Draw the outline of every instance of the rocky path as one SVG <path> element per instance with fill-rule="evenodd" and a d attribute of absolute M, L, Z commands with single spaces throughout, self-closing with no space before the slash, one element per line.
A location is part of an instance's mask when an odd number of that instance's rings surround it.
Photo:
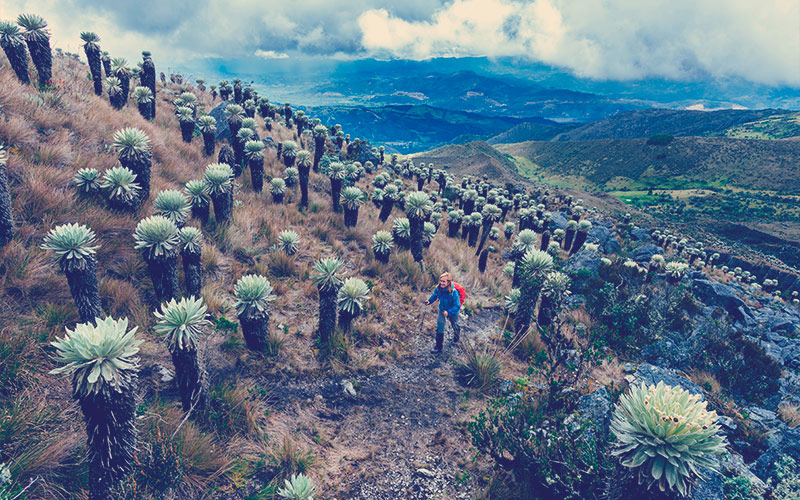
<path fill-rule="evenodd" d="M 454 424 L 467 419 L 467 414 L 483 401 L 463 397 L 466 390 L 454 381 L 454 360 L 460 356 L 459 348 L 449 341 L 451 331 L 446 332 L 444 353 L 440 355 L 431 354 L 435 316 L 429 311 L 426 317 L 424 332 L 413 332 L 404 348 L 409 355 L 374 374 L 332 378 L 316 381 L 284 381 L 280 397 L 272 406 L 291 415 L 295 409 L 298 420 L 309 419 L 327 431 L 320 439 L 326 443 L 326 454 L 320 458 L 328 469 L 339 468 L 337 489 L 349 500 L 472 498 L 478 487 L 476 478 L 463 474 L 462 465 L 472 460 L 469 435 Z M 500 310 L 485 310 L 462 323 L 462 337 L 473 342 L 479 338 L 497 334 Z M 312 402 L 300 410 L 300 401 Z"/>

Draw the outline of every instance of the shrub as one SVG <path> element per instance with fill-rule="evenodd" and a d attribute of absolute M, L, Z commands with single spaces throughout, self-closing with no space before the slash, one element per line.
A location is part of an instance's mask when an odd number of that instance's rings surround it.
<path fill-rule="evenodd" d="M 794 500 L 800 497 L 800 466 L 795 459 L 788 455 L 783 457 L 775 463 L 773 471 L 772 478 L 775 483 L 772 493 L 774 499 L 781 499 Z"/>
<path fill-rule="evenodd" d="M 486 408 L 467 424 L 473 444 L 480 454 L 489 456 L 499 466 L 513 473 L 516 492 L 510 498 L 528 499 L 533 498 L 593 498 L 611 465 L 604 454 L 605 436 L 582 431 L 581 427 L 564 421 L 575 406 L 575 399 L 563 393 L 561 384 L 556 380 L 542 390 L 529 386 L 526 379 L 519 380 L 502 395 L 489 401 Z"/>
<path fill-rule="evenodd" d="M 281 442 L 281 444 L 272 449 L 269 459 L 272 471 L 273 477 L 280 479 L 285 479 L 297 474 L 302 474 L 306 473 L 314 466 L 316 461 L 314 456 L 308 451 L 301 450 L 293 440 L 288 436 L 284 436 Z"/>
<path fill-rule="evenodd" d="M 715 456 L 725 452 L 725 439 L 716 423 L 717 413 L 706 411 L 706 402 L 700 401 L 700 396 L 691 394 L 686 390 L 659 382 L 657 386 L 634 385 L 621 398 L 614 412 L 610 428 L 616 439 L 616 448 L 613 454 L 622 457 L 623 466 L 639 470 L 639 482 L 657 483 L 660 491 L 676 491 L 683 496 L 688 496 L 693 482 L 701 475 L 701 469 L 715 469 Z"/>
<path fill-rule="evenodd" d="M 291 256 L 284 252 L 271 252 L 269 255 L 268 264 L 271 274 L 276 277 L 288 277 L 293 275 L 296 270 L 296 266 L 295 262 Z"/>
<path fill-rule="evenodd" d="M 694 360 L 697 368 L 712 373 L 729 393 L 750 402 L 763 402 L 763 399 L 773 395 L 778 391 L 781 368 L 773 359 L 769 357 L 761 346 L 744 338 L 739 332 L 731 332 L 730 325 L 724 322 L 718 322 L 706 327 L 697 341 L 703 344 L 698 346 L 699 356 Z"/>
<path fill-rule="evenodd" d="M 738 476 L 730 478 L 726 478 L 723 483 L 724 500 L 758 500 L 762 498 L 762 496 L 756 492 L 747 477 L 743 476 Z"/>
<path fill-rule="evenodd" d="M 206 418 L 218 435 L 227 436 L 238 433 L 253 434 L 258 430 L 258 414 L 256 404 L 250 400 L 250 395 L 244 386 L 221 383 L 211 388 L 209 396 L 209 408 Z"/>
<path fill-rule="evenodd" d="M 672 142 L 675 138 L 671 135 L 665 134 L 657 134 L 650 137 L 647 141 L 647 145 L 655 145 L 662 146 L 667 145 Z"/>

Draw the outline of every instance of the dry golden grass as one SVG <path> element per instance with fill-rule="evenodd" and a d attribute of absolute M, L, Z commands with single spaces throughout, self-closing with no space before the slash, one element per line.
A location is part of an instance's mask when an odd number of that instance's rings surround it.
<path fill-rule="evenodd" d="M 702 388 L 707 392 L 714 394 L 716 398 L 721 398 L 723 393 L 722 386 L 715 376 L 707 372 L 701 371 L 692 371 L 689 375 L 690 380 Z"/>
<path fill-rule="evenodd" d="M 778 412 L 778 417 L 786 423 L 788 427 L 793 428 L 800 426 L 800 405 L 787 403 L 779 405 Z"/>

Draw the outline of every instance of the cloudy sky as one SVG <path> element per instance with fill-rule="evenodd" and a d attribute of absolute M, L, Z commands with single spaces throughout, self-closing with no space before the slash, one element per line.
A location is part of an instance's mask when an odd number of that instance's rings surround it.
<path fill-rule="evenodd" d="M 369 58 L 422 60 L 434 57 L 505 56 L 556 66 L 582 78 L 622 81 L 644 79 L 697 80 L 719 78 L 740 78 L 764 85 L 800 88 L 800 0 L 787 0 L 437 0 L 259 0 L 1 0 L 0 19 L 11 19 L 21 12 L 37 12 L 49 21 L 56 46 L 78 52 L 80 31 L 91 30 L 100 34 L 102 48 L 135 62 L 144 48 L 152 51 L 157 64 L 174 64 L 178 61 L 209 57 L 299 58 L 311 56 L 344 59 Z"/>

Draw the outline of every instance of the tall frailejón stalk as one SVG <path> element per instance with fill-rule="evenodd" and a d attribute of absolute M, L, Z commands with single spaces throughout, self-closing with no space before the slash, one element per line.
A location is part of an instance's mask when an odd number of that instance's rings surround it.
<path fill-rule="evenodd" d="M 139 204 L 149 199 L 150 191 L 151 165 L 151 145 L 149 137 L 142 130 L 135 128 L 124 128 L 114 133 L 112 146 L 117 153 L 121 165 L 132 171 L 136 176 L 136 180 L 140 187 L 139 198 Z"/>
<path fill-rule="evenodd" d="M 17 19 L 17 24 L 24 29 L 24 39 L 28 47 L 33 63 L 37 70 L 39 87 L 44 88 L 52 84 L 52 53 L 50 45 L 50 34 L 45 20 L 40 16 L 33 14 L 20 14 Z"/>
<path fill-rule="evenodd" d="M 150 104 L 149 119 L 155 119 L 156 113 L 156 104 L 155 100 L 156 96 L 156 72 L 153 60 L 149 51 L 143 51 L 142 53 L 143 59 L 141 67 L 140 78 L 141 85 L 150 89 L 153 99 Z"/>
<path fill-rule="evenodd" d="M 129 330 L 127 318 L 117 320 L 110 318 L 98 319 L 97 324 L 87 323 L 79 324 L 72 330 L 67 329 L 65 337 L 52 343 L 57 355 L 56 361 L 63 365 L 50 373 L 72 375 L 73 396 L 79 403 L 86 423 L 89 480 L 89 500 L 108 500 L 114 498 L 113 491 L 120 480 L 130 473 L 134 465 L 134 456 L 137 445 L 137 434 L 135 426 L 136 400 L 135 394 L 139 370 L 138 347 L 141 341 L 135 339 L 136 327 Z"/>
<path fill-rule="evenodd" d="M 180 247 L 179 231 L 175 224 L 169 219 L 160 215 L 155 215 L 138 222 L 134 232 L 135 248 L 141 251 L 149 272 L 157 301 L 160 303 L 180 296 L 177 264 Z"/>
<path fill-rule="evenodd" d="M 30 84 L 30 78 L 28 72 L 28 62 L 27 51 L 21 31 L 17 25 L 8 21 L 0 21 L 0 47 L 2 47 L 17 77 L 23 84 Z"/>
<path fill-rule="evenodd" d="M 338 258 L 324 258 L 315 263 L 313 267 L 315 273 L 312 275 L 313 283 L 317 286 L 319 294 L 319 329 L 320 343 L 322 347 L 326 346 L 332 336 L 336 326 L 337 321 L 338 299 L 338 293 L 343 283 L 341 272 L 342 264 Z"/>
<path fill-rule="evenodd" d="M 187 295 L 199 297 L 202 295 L 203 278 L 202 255 L 202 243 L 203 245 L 202 232 L 198 229 L 188 225 L 180 230 L 180 253 L 183 265 L 186 291 Z"/>
<path fill-rule="evenodd" d="M 208 377 L 198 347 L 198 343 L 203 332 L 211 323 L 205 318 L 207 308 L 203 303 L 202 298 L 192 296 L 178 301 L 173 299 L 163 304 L 159 311 L 154 312 L 157 322 L 154 328 L 155 332 L 166 336 L 175 369 L 175 377 L 180 395 L 183 410 L 201 412 L 205 409 L 208 399 Z"/>
<path fill-rule="evenodd" d="M 102 78 L 101 51 L 98 43 L 100 40 L 99 36 L 93 32 L 81 32 L 80 37 L 84 43 L 83 45 L 91 73 L 94 87 L 94 91 L 97 96 L 102 96 Z"/>
<path fill-rule="evenodd" d="M 97 248 L 94 231 L 83 225 L 71 224 L 58 226 L 50 231 L 43 240 L 42 249 L 53 251 L 56 255 L 59 266 L 66 276 L 72 296 L 78 311 L 82 323 L 94 323 L 95 319 L 103 316 L 100 299 L 97 275 L 97 265 L 95 253 Z"/>
<path fill-rule="evenodd" d="M 252 274 L 241 277 L 235 285 L 234 292 L 236 299 L 235 306 L 247 347 L 253 351 L 262 352 L 267 350 L 269 335 L 268 329 L 270 316 L 269 303 L 275 299 L 272 286 L 266 277 L 259 275 Z"/>
<path fill-rule="evenodd" d="M 9 191 L 8 179 L 6 171 L 8 155 L 4 147 L 0 144 L 0 248 L 2 248 L 10 241 L 13 236 L 14 226 L 11 208 L 10 189 Z"/>

